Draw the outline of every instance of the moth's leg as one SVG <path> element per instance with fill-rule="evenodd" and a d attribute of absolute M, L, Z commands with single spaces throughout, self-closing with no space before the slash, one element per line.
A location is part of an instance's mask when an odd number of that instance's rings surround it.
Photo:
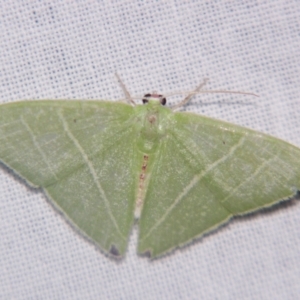
<path fill-rule="evenodd" d="M 115 73 L 116 79 L 117 77 L 118 82 L 120 85 L 125 95 L 127 101 L 135 106 L 136 104 L 132 98 L 130 94 L 125 85 L 117 73 Z"/>
<path fill-rule="evenodd" d="M 196 87 L 196 89 L 187 95 L 181 102 L 176 105 L 172 107 L 172 110 L 174 110 L 180 107 L 185 105 L 195 94 L 199 93 L 199 92 L 207 82 L 208 81 L 207 77 L 200 85 Z"/>

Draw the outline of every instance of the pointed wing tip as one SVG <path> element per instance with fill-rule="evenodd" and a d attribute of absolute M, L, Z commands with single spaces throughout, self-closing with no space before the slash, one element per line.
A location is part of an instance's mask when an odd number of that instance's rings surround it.
<path fill-rule="evenodd" d="M 110 255 L 115 258 L 121 258 L 122 256 L 120 253 L 120 252 L 116 246 L 112 244 L 110 249 L 109 252 Z"/>
<path fill-rule="evenodd" d="M 152 252 L 153 251 L 149 249 L 142 252 L 139 252 L 138 254 L 143 257 L 145 257 L 149 259 L 153 259 L 154 258 Z"/>

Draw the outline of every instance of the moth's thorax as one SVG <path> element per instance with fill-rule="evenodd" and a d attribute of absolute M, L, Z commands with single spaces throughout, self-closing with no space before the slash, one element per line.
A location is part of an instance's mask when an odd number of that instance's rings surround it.
<path fill-rule="evenodd" d="M 169 127 L 172 121 L 171 117 L 173 113 L 169 108 L 162 106 L 160 102 L 156 100 L 150 99 L 149 102 L 144 105 L 139 105 L 134 108 L 137 110 L 136 126 L 137 130 L 137 144 L 140 151 L 148 153 L 155 152 L 162 138 L 166 136 Z"/>

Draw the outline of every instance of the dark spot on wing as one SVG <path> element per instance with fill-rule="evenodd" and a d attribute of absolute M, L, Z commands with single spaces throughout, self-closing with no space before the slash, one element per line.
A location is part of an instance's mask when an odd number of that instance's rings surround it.
<path fill-rule="evenodd" d="M 153 257 L 152 256 L 151 250 L 148 250 L 144 252 L 143 251 L 142 256 L 149 258 Z"/>
<path fill-rule="evenodd" d="M 76 119 L 73 120 L 75 124 L 77 121 Z"/>
<path fill-rule="evenodd" d="M 120 252 L 119 251 L 116 247 L 115 245 L 112 245 L 110 249 L 109 253 L 115 256 L 120 256 Z"/>

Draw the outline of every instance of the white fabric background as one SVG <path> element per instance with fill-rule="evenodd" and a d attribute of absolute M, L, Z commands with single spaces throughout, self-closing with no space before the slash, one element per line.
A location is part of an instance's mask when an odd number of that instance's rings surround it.
<path fill-rule="evenodd" d="M 297 1 L 166 1 L 0 1 L 0 102 L 28 99 L 115 99 L 124 97 L 113 75 L 117 70 L 133 95 L 157 90 L 163 92 L 192 89 L 205 77 L 211 79 L 206 89 L 228 89 L 256 92 L 260 98 L 230 95 L 203 95 L 196 98 L 186 109 L 225 120 L 271 134 L 300 146 L 300 49 L 300 7 Z M 109 259 L 74 231 L 46 201 L 44 195 L 28 188 L 1 166 L 0 171 L 0 299 L 296 299 L 300 294 L 300 202 L 232 221 L 227 225 L 190 246 L 152 262 L 136 255 L 137 229 L 133 230 L 125 260 L 118 262 Z"/>

